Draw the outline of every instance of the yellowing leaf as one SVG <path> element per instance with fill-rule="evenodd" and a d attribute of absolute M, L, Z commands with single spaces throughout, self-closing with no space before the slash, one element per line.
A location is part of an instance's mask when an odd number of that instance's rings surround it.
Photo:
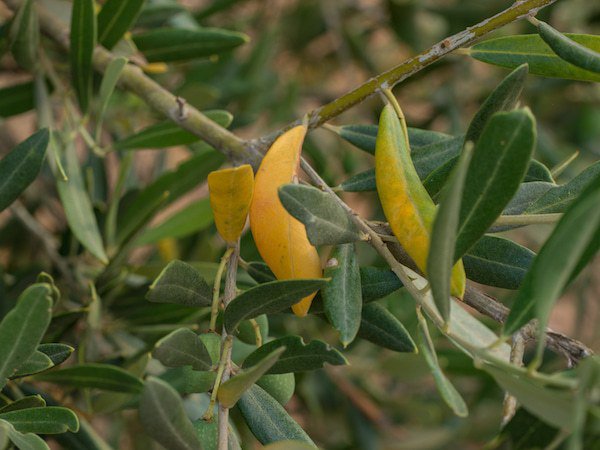
<path fill-rule="evenodd" d="M 436 206 L 422 184 L 411 160 L 406 123 L 400 121 L 392 106 L 387 104 L 381 115 L 376 143 L 375 162 L 376 181 L 377 189 L 385 215 L 395 236 L 422 272 L 426 272 L 431 232 L 436 210 Z M 458 261 L 453 267 L 451 281 L 451 294 L 462 299 L 464 292 L 466 279 L 462 261 Z"/>
<path fill-rule="evenodd" d="M 322 274 L 321 264 L 316 248 L 308 241 L 305 226 L 290 215 L 281 204 L 278 195 L 278 188 L 282 185 L 295 181 L 297 176 L 302 145 L 307 130 L 306 126 L 298 126 L 283 134 L 276 140 L 263 159 L 256 176 L 253 200 L 250 209 L 250 225 L 255 242 L 261 256 L 278 279 L 309 278 L 320 278 Z M 311 294 L 292 307 L 295 314 L 299 316 L 306 316 L 315 294 Z"/>
<path fill-rule="evenodd" d="M 229 168 L 211 172 L 208 176 L 208 184 L 210 195 L 210 202 L 218 232 L 225 241 L 232 243 L 238 240 L 245 224 L 253 194 L 254 176 L 252 167 L 246 164 L 235 168 Z"/>

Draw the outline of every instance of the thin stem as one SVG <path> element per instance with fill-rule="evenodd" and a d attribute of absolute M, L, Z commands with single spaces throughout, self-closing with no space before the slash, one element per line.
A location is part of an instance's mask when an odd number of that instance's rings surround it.
<path fill-rule="evenodd" d="M 223 375 L 225 371 L 227 364 L 227 358 L 223 357 L 226 353 L 229 353 L 232 346 L 233 340 L 233 335 L 229 335 L 225 337 L 222 346 L 221 357 L 219 363 L 215 380 L 213 387 L 209 404 L 207 410 L 203 416 L 203 420 L 210 422 L 213 418 L 214 412 L 214 407 L 217 401 L 217 397 L 219 388 L 223 380 Z"/>
<path fill-rule="evenodd" d="M 224 254 L 221 259 L 215 278 L 213 286 L 213 295 L 211 311 L 211 315 L 209 329 L 211 331 L 215 331 L 216 327 L 216 322 L 218 314 L 220 301 L 219 302 L 220 292 L 220 287 L 223 273 L 227 263 L 229 261 L 230 257 L 233 252 L 233 247 L 229 247 Z"/>
<path fill-rule="evenodd" d="M 523 367 L 523 359 L 525 348 L 525 338 L 521 332 L 517 332 L 513 337 L 513 341 L 511 347 L 510 362 L 520 367 Z M 517 406 L 517 399 L 508 392 L 505 392 L 503 407 L 502 426 L 505 426 L 512 418 L 516 412 Z"/>
<path fill-rule="evenodd" d="M 261 347 L 262 345 L 262 336 L 259 324 L 258 323 L 255 319 L 250 319 L 249 321 L 251 324 L 253 328 L 255 335 L 255 342 L 257 347 Z"/>
<path fill-rule="evenodd" d="M 553 213 L 549 214 L 537 214 L 515 215 L 507 215 L 501 216 L 494 222 L 494 226 L 506 226 L 510 225 L 515 226 L 531 225 L 536 224 L 553 224 L 559 221 L 562 217 L 562 213 Z"/>
<path fill-rule="evenodd" d="M 574 153 L 561 162 L 551 169 L 551 174 L 553 178 L 555 178 L 561 174 L 562 174 L 565 169 L 578 157 L 580 152 L 579 151 L 575 151 Z"/>

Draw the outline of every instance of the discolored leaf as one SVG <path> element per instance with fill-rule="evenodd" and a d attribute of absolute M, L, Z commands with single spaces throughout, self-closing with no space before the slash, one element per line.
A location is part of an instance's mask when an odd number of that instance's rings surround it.
<path fill-rule="evenodd" d="M 147 295 L 147 299 L 152 302 L 161 303 L 173 303 L 188 306 L 210 306 L 212 303 L 212 289 L 196 269 L 190 265 L 182 261 L 174 260 L 167 265 L 155 280 L 150 287 Z"/>
<path fill-rule="evenodd" d="M 73 6 L 71 16 L 70 39 L 70 54 L 71 75 L 73 86 L 75 91 L 81 108 L 84 113 L 87 112 L 92 94 L 92 81 L 93 71 L 92 58 L 97 39 L 97 25 L 95 13 L 95 6 L 93 0 L 78 0 L 73 2 Z"/>
<path fill-rule="evenodd" d="M 102 7 L 98 15 L 98 42 L 109 50 L 113 48 L 117 43 L 132 26 L 136 21 L 146 0 L 107 0 Z"/>
<path fill-rule="evenodd" d="M 11 423 L 18 432 L 25 433 L 48 434 L 56 434 L 63 433 L 68 431 L 75 432 L 79 431 L 79 422 L 77 416 L 70 409 L 59 407 L 48 406 L 46 407 L 36 407 L 1 413 L 0 414 L 0 420 L 5 420 Z"/>
<path fill-rule="evenodd" d="M 239 295 L 229 303 L 224 313 L 224 325 L 228 332 L 232 333 L 241 321 L 253 318 L 263 314 L 269 314 L 279 312 L 290 307 L 300 301 L 308 295 L 322 288 L 328 281 L 324 279 L 295 279 L 293 280 L 287 280 L 275 281 L 259 285 L 248 290 Z"/>
<path fill-rule="evenodd" d="M 139 393 L 143 386 L 143 382 L 139 378 L 132 375 L 128 372 L 116 366 L 105 364 L 91 363 L 88 363 L 35 375 L 34 379 L 38 381 L 43 381 L 81 388 L 95 388 L 109 391 L 120 392 Z"/>
<path fill-rule="evenodd" d="M 158 341 L 155 345 L 152 355 L 167 367 L 172 367 L 191 366 L 194 370 L 201 371 L 207 371 L 211 369 L 212 365 L 212 360 L 210 354 L 198 335 L 188 328 L 181 328 L 172 332 Z"/>
<path fill-rule="evenodd" d="M 38 131 L 11 150 L 0 162 L 0 212 L 8 207 L 35 179 L 41 170 L 49 140 L 49 133 L 48 129 L 43 129 Z"/>
<path fill-rule="evenodd" d="M 285 351 L 281 354 L 276 362 L 266 373 L 271 374 L 295 373 L 297 372 L 314 370 L 322 368 L 325 363 L 333 365 L 344 365 L 348 363 L 344 356 L 336 349 L 321 341 L 317 340 L 313 340 L 307 344 L 304 341 L 301 336 L 292 336 L 290 335 L 267 342 L 253 352 L 244 360 L 243 367 L 246 368 L 251 367 L 257 364 L 273 351 L 279 348 L 285 348 Z"/>
<path fill-rule="evenodd" d="M 305 225 L 308 238 L 312 245 L 332 245 L 348 243 L 361 240 L 361 235 L 351 218 L 341 205 L 328 194 L 313 187 L 295 184 L 288 184 L 280 187 L 278 191 L 281 202 L 288 212 L 294 217 Z"/>
<path fill-rule="evenodd" d="M 376 303 L 370 303 L 363 307 L 360 327 L 358 333 L 359 337 L 373 343 L 378 346 L 398 352 L 405 352 L 412 353 L 416 352 L 416 346 L 410 335 L 401 322 L 383 306 Z"/>

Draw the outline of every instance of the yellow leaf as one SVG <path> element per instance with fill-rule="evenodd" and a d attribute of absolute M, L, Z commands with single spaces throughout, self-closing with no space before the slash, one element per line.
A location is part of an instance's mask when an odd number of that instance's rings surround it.
<path fill-rule="evenodd" d="M 217 230 L 223 239 L 229 243 L 235 243 L 240 236 L 245 224 L 253 194 L 254 178 L 252 167 L 248 164 L 233 168 L 229 168 L 211 172 L 208 176 L 208 184 L 210 196 L 210 202 Z"/>
<path fill-rule="evenodd" d="M 375 166 L 377 191 L 386 217 L 394 234 L 400 243 L 422 272 L 426 272 L 431 232 L 436 210 L 436 206 L 421 182 L 411 159 L 406 125 L 402 117 L 402 123 L 391 105 L 387 105 L 381 115 L 376 143 Z M 453 266 L 451 282 L 451 294 L 462 299 L 464 294 L 466 279 L 462 259 Z"/>
<path fill-rule="evenodd" d="M 278 195 L 278 187 L 296 180 L 302 146 L 307 129 L 305 126 L 297 126 L 280 136 L 273 144 L 265 156 L 256 175 L 254 195 L 250 211 L 250 225 L 256 245 L 262 257 L 278 279 L 309 278 L 318 278 L 322 276 L 321 263 L 316 249 L 308 240 L 304 225 L 291 216 L 281 204 Z M 315 293 L 304 298 L 292 308 L 297 316 L 306 316 Z"/>

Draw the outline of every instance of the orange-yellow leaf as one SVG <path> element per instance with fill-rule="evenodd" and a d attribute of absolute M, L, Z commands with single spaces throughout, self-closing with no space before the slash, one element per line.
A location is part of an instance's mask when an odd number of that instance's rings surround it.
<path fill-rule="evenodd" d="M 377 191 L 386 217 L 395 236 L 422 272 L 426 272 L 431 232 L 436 210 L 436 206 L 419 179 L 410 156 L 410 150 L 405 122 L 401 122 L 391 105 L 387 105 L 381 115 L 376 143 L 375 166 Z M 451 294 L 462 299 L 464 294 L 466 279 L 462 259 L 453 266 L 451 281 Z"/>
<path fill-rule="evenodd" d="M 273 144 L 265 156 L 256 175 L 254 195 L 250 209 L 250 226 L 258 250 L 264 260 L 278 279 L 309 278 L 319 278 L 323 275 L 320 260 L 316 249 L 308 240 L 304 225 L 291 216 L 280 203 L 277 190 L 281 185 L 296 181 L 303 141 L 307 130 L 305 126 L 297 126 L 280 136 Z M 303 299 L 292 308 L 297 316 L 306 316 L 315 293 Z"/>
<path fill-rule="evenodd" d="M 210 196 L 210 202 L 217 230 L 223 239 L 230 243 L 236 242 L 240 236 L 246 221 L 253 194 L 254 178 L 252 167 L 246 164 L 235 168 L 229 168 L 211 172 L 208 176 L 208 184 Z"/>

